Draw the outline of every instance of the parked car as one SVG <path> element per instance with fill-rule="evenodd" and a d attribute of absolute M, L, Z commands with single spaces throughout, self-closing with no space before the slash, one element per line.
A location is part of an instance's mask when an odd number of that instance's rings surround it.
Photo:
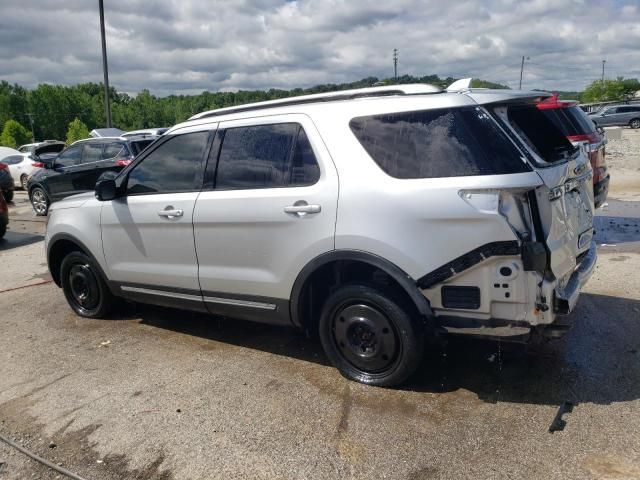
<path fill-rule="evenodd" d="M 6 163 L 0 162 L 0 193 L 3 193 L 4 199 L 9 202 L 13 201 L 14 193 L 14 183 L 10 172 L 9 167 Z"/>
<path fill-rule="evenodd" d="M 640 128 L 640 104 L 631 104 L 627 105 L 617 105 L 605 107 L 598 111 L 587 114 L 597 126 L 603 127 L 608 126 L 628 126 L 634 129 Z"/>
<path fill-rule="evenodd" d="M 140 138 L 108 138 L 94 138 L 77 141 L 63 151 L 52 160 L 42 162 L 44 168 L 36 170 L 27 182 L 27 188 L 32 206 L 37 215 L 46 215 L 50 204 L 65 197 L 94 189 L 96 182 L 101 175 L 109 171 L 118 172 L 131 162 L 133 158 L 155 139 L 150 137 Z"/>
<path fill-rule="evenodd" d="M 605 159 L 605 148 L 606 140 L 604 135 L 598 131 L 590 117 L 578 106 L 578 102 L 574 101 L 559 100 L 557 94 L 537 104 L 538 108 L 561 130 L 574 145 L 584 146 L 588 154 L 593 173 L 594 202 L 596 209 L 605 202 L 608 192 L 610 177 Z"/>
<path fill-rule="evenodd" d="M 2 239 L 6 233 L 7 228 L 9 221 L 8 207 L 4 197 L 2 191 L 0 191 L 0 239 Z"/>
<path fill-rule="evenodd" d="M 562 316 L 574 310 L 580 290 L 595 268 L 596 256 L 592 220 L 594 207 L 590 164 L 583 150 L 573 146 L 535 105 L 545 93 L 502 90 L 463 89 L 449 92 L 429 85 L 397 85 L 298 97 L 205 112 L 169 130 L 114 179 L 100 181 L 94 191 L 53 204 L 45 239 L 49 271 L 77 315 L 92 318 L 105 316 L 117 297 L 243 319 L 299 327 L 318 334 L 329 360 L 348 378 L 373 385 L 397 385 L 414 372 L 422 358 L 425 336 L 437 331 L 525 341 L 533 334 L 560 335 L 568 326 Z"/>
<path fill-rule="evenodd" d="M 167 126 L 162 128 L 153 128 L 136 130 L 123 133 L 121 136 L 126 138 L 129 137 L 152 136 L 160 136 L 170 129 Z"/>
<path fill-rule="evenodd" d="M 1 161 L 8 165 L 10 173 L 13 179 L 14 186 L 22 188 L 26 191 L 28 179 L 39 168 L 44 168 L 46 163 L 48 163 L 57 156 L 59 152 L 63 150 L 65 145 L 61 142 L 43 142 L 34 146 L 30 146 L 25 152 L 29 152 L 8 156 Z"/>
<path fill-rule="evenodd" d="M 21 145 L 18 149 L 19 152 L 24 153 L 33 153 L 34 150 L 42 147 L 48 145 L 60 145 L 64 146 L 65 144 L 64 142 L 56 140 L 43 140 L 45 141 Z"/>

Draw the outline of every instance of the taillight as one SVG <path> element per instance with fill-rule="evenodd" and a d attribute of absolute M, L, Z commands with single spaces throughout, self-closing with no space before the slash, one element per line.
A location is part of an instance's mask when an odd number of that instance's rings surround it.
<path fill-rule="evenodd" d="M 118 159 L 120 160 L 116 160 L 116 166 L 119 166 L 124 167 L 128 165 L 133 161 L 129 159 Z"/>
<path fill-rule="evenodd" d="M 0 163 L 0 170 L 4 170 L 9 168 L 8 167 L 6 164 L 2 163 Z"/>
<path fill-rule="evenodd" d="M 32 162 L 32 167 L 37 168 L 44 168 L 45 164 L 42 162 Z"/>
<path fill-rule="evenodd" d="M 567 136 L 567 139 L 572 142 L 578 142 L 583 141 L 591 143 L 596 143 L 600 142 L 600 138 L 596 132 L 590 132 L 592 133 L 585 134 L 573 135 Z"/>

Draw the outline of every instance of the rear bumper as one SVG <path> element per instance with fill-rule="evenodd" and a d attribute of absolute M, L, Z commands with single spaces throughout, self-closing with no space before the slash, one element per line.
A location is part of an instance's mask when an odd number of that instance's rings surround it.
<path fill-rule="evenodd" d="M 610 176 L 608 175 L 603 179 L 601 180 L 593 186 L 594 190 L 594 202 L 595 208 L 599 208 L 605 201 L 608 195 Z"/>
<path fill-rule="evenodd" d="M 580 290 L 587 282 L 594 271 L 597 259 L 597 252 L 596 243 L 592 242 L 589 249 L 581 259 L 580 263 L 576 267 L 574 271 L 566 282 L 563 288 L 558 287 L 555 292 L 554 311 L 556 314 L 563 315 L 569 314 L 574 309 L 580 294 Z"/>

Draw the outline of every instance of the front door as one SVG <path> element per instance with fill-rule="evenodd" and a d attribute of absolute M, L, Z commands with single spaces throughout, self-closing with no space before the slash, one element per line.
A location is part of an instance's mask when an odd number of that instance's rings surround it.
<path fill-rule="evenodd" d="M 234 317 L 276 322 L 288 322 L 288 302 L 296 276 L 311 259 L 333 249 L 338 192 L 338 177 L 330 156 L 311 120 L 301 114 L 221 123 L 212 148 L 207 169 L 207 186 L 198 199 L 194 212 L 194 227 L 200 282 L 205 302 L 210 311 Z"/>
<path fill-rule="evenodd" d="M 199 130 L 170 135 L 138 161 L 122 178 L 122 196 L 104 203 L 101 215 L 103 247 L 110 280 L 118 284 L 122 295 L 154 303 L 185 306 L 189 308 L 203 309 L 198 279 L 198 266 L 194 246 L 192 216 L 195 202 L 202 185 L 203 160 L 211 132 Z"/>
<path fill-rule="evenodd" d="M 82 145 L 76 145 L 70 147 L 61 153 L 55 160 L 52 170 L 46 173 L 46 184 L 52 201 L 58 200 L 70 195 L 82 192 L 74 187 L 73 179 L 78 174 L 78 170 L 81 169 Z"/>

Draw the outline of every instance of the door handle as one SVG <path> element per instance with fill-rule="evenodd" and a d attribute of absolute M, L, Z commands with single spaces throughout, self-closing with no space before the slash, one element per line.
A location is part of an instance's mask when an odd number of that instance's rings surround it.
<path fill-rule="evenodd" d="M 171 206 L 167 206 L 164 210 L 158 212 L 158 216 L 165 217 L 169 219 L 177 218 L 178 217 L 182 217 L 184 213 L 184 211 L 180 209 L 175 209 Z"/>
<path fill-rule="evenodd" d="M 310 205 L 306 204 L 300 204 L 287 206 L 284 208 L 284 212 L 287 213 L 302 215 L 320 213 L 321 211 L 321 205 Z"/>

